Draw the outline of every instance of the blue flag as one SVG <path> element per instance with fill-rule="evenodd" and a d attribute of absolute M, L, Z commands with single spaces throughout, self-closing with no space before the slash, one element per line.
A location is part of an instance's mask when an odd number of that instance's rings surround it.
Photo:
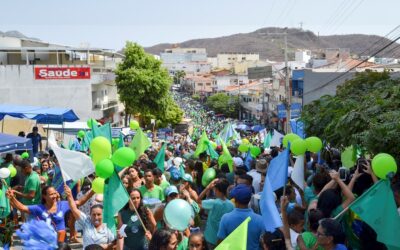
<path fill-rule="evenodd" d="M 281 153 L 271 161 L 267 174 L 261 197 L 260 203 L 260 207 L 266 231 L 273 232 L 277 228 L 282 226 L 282 221 L 277 207 L 275 203 L 275 197 L 273 192 L 281 187 L 285 186 L 287 182 L 288 173 L 289 155 L 289 147 Z"/>
<path fill-rule="evenodd" d="M 272 190 L 271 184 L 268 177 L 266 177 L 261 197 L 260 204 L 261 213 L 266 231 L 270 232 L 274 232 L 276 228 L 283 226 L 283 224 L 277 207 L 275 203 L 275 197 Z"/>
<path fill-rule="evenodd" d="M 268 176 L 271 184 L 272 190 L 273 191 L 274 191 L 286 185 L 288 176 L 289 154 L 289 147 L 286 149 L 273 159 L 271 161 L 268 169 L 267 176 L 267 178 Z"/>

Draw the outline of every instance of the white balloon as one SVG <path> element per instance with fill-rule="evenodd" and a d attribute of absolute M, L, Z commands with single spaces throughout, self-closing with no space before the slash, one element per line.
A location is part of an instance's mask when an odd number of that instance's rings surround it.
<path fill-rule="evenodd" d="M 1 168 L 0 171 L 0 178 L 5 179 L 9 177 L 10 175 L 10 170 L 7 168 Z"/>

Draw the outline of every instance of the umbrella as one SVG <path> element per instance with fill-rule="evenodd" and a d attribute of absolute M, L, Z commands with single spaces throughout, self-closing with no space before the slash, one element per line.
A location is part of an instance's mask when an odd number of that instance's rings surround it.
<path fill-rule="evenodd" d="M 254 132 L 258 132 L 264 129 L 265 129 L 265 127 L 261 125 L 256 125 L 252 127 L 252 129 Z"/>

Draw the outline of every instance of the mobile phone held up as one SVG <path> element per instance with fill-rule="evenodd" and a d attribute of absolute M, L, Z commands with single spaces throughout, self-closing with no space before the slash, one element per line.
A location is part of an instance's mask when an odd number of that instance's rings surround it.
<path fill-rule="evenodd" d="M 339 173 L 339 177 L 342 181 L 346 181 L 348 177 L 349 172 L 345 167 L 341 167 L 341 169 L 340 167 L 338 171 Z"/>
<path fill-rule="evenodd" d="M 365 165 L 367 165 L 367 159 L 363 158 L 359 158 L 357 161 L 357 165 L 358 171 L 360 174 L 363 173 L 365 173 L 364 168 L 365 170 Z"/>

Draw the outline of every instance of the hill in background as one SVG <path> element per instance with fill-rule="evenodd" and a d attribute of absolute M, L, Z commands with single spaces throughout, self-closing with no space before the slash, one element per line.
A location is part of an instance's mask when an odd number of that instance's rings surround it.
<path fill-rule="evenodd" d="M 283 60 L 284 39 L 282 35 L 274 35 L 269 33 L 283 33 L 285 30 L 281 28 L 263 28 L 253 32 L 236 34 L 228 36 L 214 38 L 196 39 L 183 42 L 177 45 L 180 47 L 206 48 L 208 56 L 215 56 L 219 53 L 226 52 L 260 53 L 260 58 L 274 60 Z M 318 36 L 312 32 L 298 29 L 287 29 L 288 34 L 287 38 L 289 51 L 289 57 L 293 58 L 295 49 L 307 49 L 316 51 L 327 48 L 345 48 L 350 49 L 351 54 L 362 55 L 370 55 L 390 42 L 390 40 L 376 35 L 351 34 L 347 35 Z M 381 53 L 376 56 L 385 57 L 400 58 L 400 53 L 399 44 L 394 44 Z M 166 49 L 171 48 L 175 45 L 166 43 L 144 48 L 147 52 L 158 55 Z"/>

